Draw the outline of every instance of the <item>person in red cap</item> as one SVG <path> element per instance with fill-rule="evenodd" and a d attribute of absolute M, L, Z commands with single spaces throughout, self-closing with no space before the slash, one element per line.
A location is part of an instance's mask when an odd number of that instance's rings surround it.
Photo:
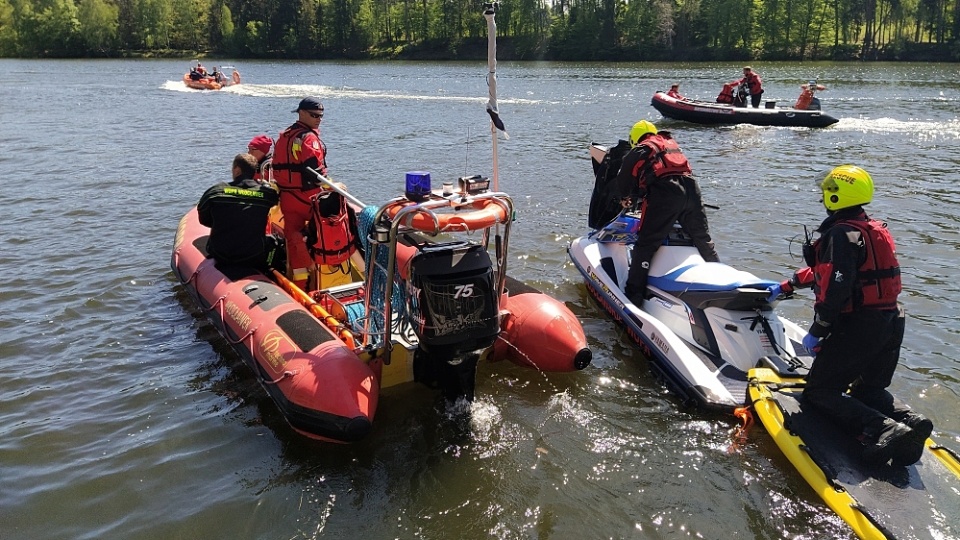
<path fill-rule="evenodd" d="M 267 169 L 272 158 L 272 153 L 273 141 L 267 134 L 261 134 L 252 138 L 248 145 L 248 152 L 258 160 L 257 172 L 254 178 L 261 181 L 265 181 L 271 179 Z"/>
<path fill-rule="evenodd" d="M 282 132 L 275 144 L 272 162 L 273 177 L 280 191 L 280 206 L 284 219 L 284 230 L 287 259 L 287 275 L 301 290 L 306 288 L 312 262 L 305 240 L 303 232 L 311 216 L 310 197 L 325 189 L 308 168 L 327 176 L 326 148 L 320 137 L 319 126 L 324 113 L 323 105 L 318 97 L 304 97 L 293 112 L 298 113 L 298 120 Z"/>

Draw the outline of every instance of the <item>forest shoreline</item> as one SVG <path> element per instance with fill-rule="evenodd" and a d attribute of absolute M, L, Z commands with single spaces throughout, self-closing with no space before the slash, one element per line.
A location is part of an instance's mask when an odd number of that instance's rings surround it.
<path fill-rule="evenodd" d="M 685 50 L 615 50 L 580 56 L 573 54 L 558 55 L 549 53 L 546 48 L 532 52 L 528 47 L 515 47 L 511 38 L 501 38 L 498 44 L 497 59 L 503 61 L 642 62 L 732 62 L 785 61 L 790 62 L 821 61 L 880 62 L 960 62 L 960 51 L 956 52 L 947 44 L 925 43 L 911 43 L 899 48 L 885 47 L 864 58 L 856 47 L 839 47 L 835 50 L 809 53 L 803 57 L 797 54 L 757 55 L 741 49 L 690 48 Z M 198 51 L 163 49 L 117 51 L 113 54 L 77 56 L 69 58 L 163 58 L 167 59 L 218 58 L 261 60 L 352 60 L 449 61 L 481 61 L 487 59 L 487 38 L 462 39 L 458 44 L 442 43 L 408 45 L 389 48 L 372 48 L 366 51 L 334 54 L 312 57 L 290 57 L 279 52 L 275 55 L 239 55 L 216 51 Z M 40 57 L 9 57 L 7 58 L 36 59 Z"/>

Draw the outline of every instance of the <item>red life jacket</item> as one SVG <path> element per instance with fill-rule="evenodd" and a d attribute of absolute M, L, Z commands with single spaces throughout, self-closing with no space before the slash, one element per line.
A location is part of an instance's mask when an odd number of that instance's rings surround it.
<path fill-rule="evenodd" d="M 724 84 L 721 93 L 717 96 L 716 102 L 721 103 L 733 103 L 734 99 L 734 88 L 732 84 Z"/>
<path fill-rule="evenodd" d="M 657 179 L 678 175 L 690 175 L 692 171 L 687 160 L 675 140 L 666 131 L 643 138 L 638 144 L 650 148 L 651 153 L 646 160 L 638 163 L 637 169 L 646 165 Z M 639 177 L 638 170 L 634 170 L 635 176 Z"/>
<path fill-rule="evenodd" d="M 740 83 L 746 83 L 749 91 L 751 95 L 757 95 L 762 94 L 762 85 L 760 76 L 755 72 L 751 72 L 749 76 L 746 76 L 740 80 Z"/>
<path fill-rule="evenodd" d="M 804 87 L 800 95 L 795 103 L 794 108 L 800 110 L 806 110 L 809 106 L 813 99 L 814 95 L 812 91 L 805 87 Z"/>
<path fill-rule="evenodd" d="M 307 237 L 308 248 L 312 257 L 317 264 L 335 266 L 347 261 L 356 249 L 356 219 L 355 215 L 348 206 L 345 198 L 338 193 L 331 191 L 323 191 L 310 198 L 312 213 L 312 217 L 308 226 Z"/>
<path fill-rule="evenodd" d="M 853 295 L 842 311 L 847 313 L 859 308 L 878 309 L 893 309 L 897 307 L 897 298 L 902 289 L 900 266 L 896 257 L 895 243 L 884 222 L 872 219 L 866 220 L 847 219 L 837 221 L 836 225 L 847 225 L 860 231 L 866 254 L 865 260 L 857 272 L 857 284 Z M 825 288 L 817 288 L 817 301 L 823 301 L 822 295 Z"/>
<path fill-rule="evenodd" d="M 304 141 L 308 135 L 315 132 L 302 124 L 298 123 L 291 126 L 282 132 L 275 144 L 272 162 L 273 175 L 278 187 L 282 190 L 303 190 L 312 188 L 317 186 L 312 177 L 304 175 L 304 155 L 307 151 L 305 148 Z M 323 152 L 323 160 L 318 164 L 317 171 L 324 175 L 328 174 L 325 160 L 326 149 L 323 142 L 317 137 L 318 142 Z"/>

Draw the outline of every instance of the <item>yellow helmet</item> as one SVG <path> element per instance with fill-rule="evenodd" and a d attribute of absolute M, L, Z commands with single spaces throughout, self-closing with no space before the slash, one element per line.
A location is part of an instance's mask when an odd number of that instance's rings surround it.
<path fill-rule="evenodd" d="M 652 123 L 646 120 L 642 120 L 634 124 L 629 133 L 629 141 L 631 146 L 635 146 L 641 137 L 649 133 L 656 134 L 658 133 L 656 126 Z"/>
<path fill-rule="evenodd" d="M 864 169 L 853 165 L 842 165 L 833 169 L 823 180 L 820 184 L 823 195 L 823 204 L 829 210 L 833 211 L 870 203 L 872 200 L 874 189 L 872 178 Z"/>

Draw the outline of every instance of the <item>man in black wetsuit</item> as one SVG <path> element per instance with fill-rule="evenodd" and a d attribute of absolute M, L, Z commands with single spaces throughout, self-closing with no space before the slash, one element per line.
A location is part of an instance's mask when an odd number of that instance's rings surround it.
<path fill-rule="evenodd" d="M 211 229 L 206 248 L 208 255 L 219 263 L 264 268 L 268 265 L 268 257 L 272 242 L 267 242 L 266 227 L 270 209 L 279 202 L 279 194 L 270 184 L 259 182 L 253 179 L 257 171 L 257 159 L 249 153 L 236 155 L 232 163 L 232 183 L 217 183 L 205 192 L 198 203 L 199 222 Z"/>
<path fill-rule="evenodd" d="M 642 307 L 652 258 L 677 221 L 690 236 L 704 260 L 708 262 L 720 262 L 710 235 L 699 186 L 693 177 L 687 159 L 668 132 L 659 132 L 652 122 L 642 120 L 632 127 L 628 138 L 632 148 L 625 156 L 615 181 L 621 193 L 639 192 L 643 200 L 637 240 L 633 248 L 630 268 L 624 292 L 635 306 Z"/>

